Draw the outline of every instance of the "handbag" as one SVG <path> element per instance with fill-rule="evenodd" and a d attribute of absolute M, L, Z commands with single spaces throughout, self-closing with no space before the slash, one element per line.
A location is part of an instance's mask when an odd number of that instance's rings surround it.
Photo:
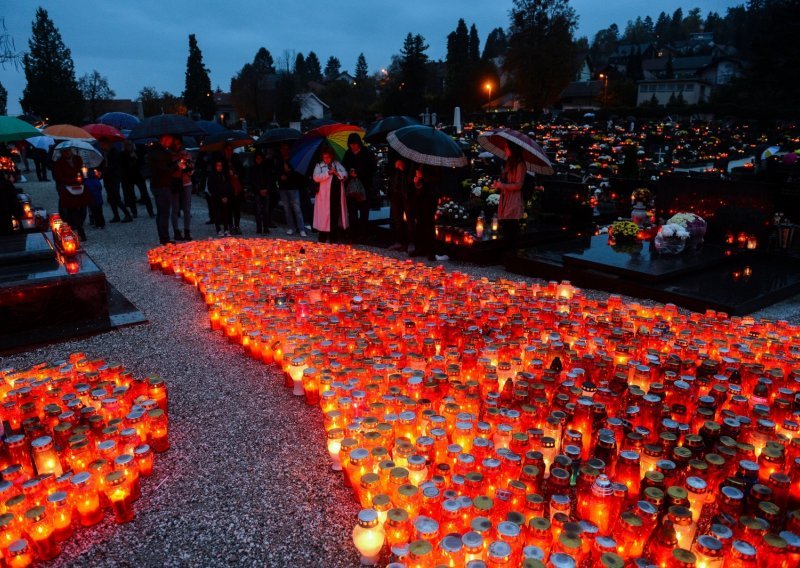
<path fill-rule="evenodd" d="M 351 199 L 355 201 L 361 202 L 366 200 L 366 192 L 363 183 L 357 178 L 351 178 L 348 182 L 346 188 L 346 196 Z"/>

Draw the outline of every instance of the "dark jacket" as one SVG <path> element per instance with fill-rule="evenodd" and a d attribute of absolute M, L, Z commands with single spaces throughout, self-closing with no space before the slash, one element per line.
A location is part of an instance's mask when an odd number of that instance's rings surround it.
<path fill-rule="evenodd" d="M 282 190 L 300 190 L 306 185 L 306 178 L 301 174 L 295 171 L 290 165 L 288 160 L 284 160 L 279 158 L 276 163 L 277 163 L 276 174 L 277 178 L 278 188 Z"/>
<path fill-rule="evenodd" d="M 254 163 L 249 169 L 249 185 L 251 192 L 256 193 L 264 189 L 271 191 L 275 186 L 275 173 L 271 164 L 265 160 L 260 164 Z"/>
<path fill-rule="evenodd" d="M 172 153 L 158 143 L 154 143 L 148 152 L 147 157 L 147 162 L 150 170 L 151 184 L 151 188 L 170 188 L 172 183 L 173 174 L 178 168 L 172 157 Z"/>
<path fill-rule="evenodd" d="M 342 163 L 350 176 L 351 170 L 355 169 L 358 178 L 364 186 L 368 195 L 371 194 L 373 188 L 376 169 L 376 158 L 372 151 L 366 147 L 362 147 L 360 151 L 355 155 L 349 148 L 345 153 Z"/>
<path fill-rule="evenodd" d="M 220 172 L 214 170 L 208 174 L 207 183 L 208 192 L 213 198 L 218 200 L 226 197 L 230 199 L 233 195 L 233 193 L 227 172 L 226 171 Z"/>

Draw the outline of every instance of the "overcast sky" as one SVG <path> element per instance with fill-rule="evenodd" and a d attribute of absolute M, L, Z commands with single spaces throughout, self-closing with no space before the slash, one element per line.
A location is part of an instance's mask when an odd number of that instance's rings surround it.
<path fill-rule="evenodd" d="M 489 31 L 499 26 L 507 29 L 512 0 L 342 0 L 338 2 L 314 0 L 81 0 L 69 3 L 63 0 L 0 0 L 0 14 L 19 51 L 26 50 L 37 6 L 45 7 L 72 53 L 77 78 L 96 69 L 107 78 L 118 98 L 136 98 L 142 87 L 151 86 L 177 94 L 183 92 L 189 33 L 195 33 L 214 86 L 228 91 L 231 77 L 264 45 L 278 62 L 285 52 L 316 52 L 323 66 L 330 55 L 340 58 L 343 70 L 353 71 L 358 54 L 363 52 L 372 73 L 389 64 L 392 55 L 399 52 L 407 32 L 422 34 L 430 45 L 429 58 L 442 60 L 446 53 L 446 35 L 455 28 L 459 17 L 476 24 L 482 45 Z M 740 0 L 662 1 L 631 0 L 571 0 L 579 18 L 578 35 L 592 36 L 615 21 L 623 30 L 628 20 L 649 15 L 655 20 L 659 12 L 700 7 L 704 15 L 713 10 L 724 14 L 728 7 L 744 3 Z M 24 71 L 7 68 L 0 71 L 0 81 L 8 91 L 8 112 L 13 115 L 21 112 L 18 101 L 25 86 Z"/>

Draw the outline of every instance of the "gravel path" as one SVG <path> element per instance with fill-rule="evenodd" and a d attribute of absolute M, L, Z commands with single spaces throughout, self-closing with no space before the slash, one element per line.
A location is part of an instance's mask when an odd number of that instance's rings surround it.
<path fill-rule="evenodd" d="M 25 367 L 43 360 L 58 360 L 77 350 L 122 364 L 137 374 L 158 373 L 168 381 L 170 402 L 171 451 L 157 456 L 153 477 L 144 481 L 135 521 L 119 527 L 109 518 L 95 528 L 78 530 L 53 566 L 239 566 L 243 565 L 353 567 L 360 563 L 349 539 L 358 508 L 349 489 L 343 487 L 340 475 L 329 471 L 320 412 L 309 408 L 282 386 L 283 379 L 274 369 L 245 357 L 240 349 L 209 330 L 205 306 L 191 288 L 156 272 L 149 271 L 145 251 L 158 244 L 155 223 L 145 215 L 130 224 L 110 224 L 103 230 L 89 229 L 85 248 L 115 286 L 146 315 L 150 323 L 42 348 L 0 360 L 0 366 Z M 57 210 L 53 183 L 27 183 L 22 186 L 31 194 L 34 204 Z M 800 298 L 795 298 L 756 314 L 800 323 Z M 193 206 L 193 237 L 202 238 L 212 236 L 212 226 L 206 224 L 205 201 L 195 196 Z M 480 277 L 510 277 L 501 267 L 480 267 L 453 262 L 445 264 Z M 244 235 L 254 235 L 255 225 L 251 219 L 242 219 Z"/>

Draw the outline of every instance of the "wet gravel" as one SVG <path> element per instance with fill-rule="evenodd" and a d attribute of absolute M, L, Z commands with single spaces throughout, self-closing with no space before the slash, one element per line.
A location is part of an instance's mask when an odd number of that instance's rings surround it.
<path fill-rule="evenodd" d="M 168 381 L 171 450 L 156 457 L 154 475 L 143 482 L 142 497 L 136 504 L 136 520 L 126 525 L 115 525 L 109 515 L 101 525 L 76 531 L 52 566 L 299 566 L 352 567 L 360 562 L 349 540 L 358 509 L 351 492 L 342 485 L 341 474 L 330 471 L 320 411 L 312 410 L 283 386 L 283 379 L 276 370 L 244 356 L 241 348 L 229 343 L 218 333 L 210 332 L 205 306 L 193 289 L 148 267 L 145 252 L 158 244 L 154 221 L 140 208 L 140 217 L 132 223 L 108 224 L 104 230 L 89 229 L 85 248 L 115 286 L 146 315 L 148 323 L 41 348 L 0 359 L 0 366 L 25 367 L 40 361 L 62 359 L 75 350 L 121 363 L 136 374 L 158 373 Z M 800 323 L 800 298 L 796 297 L 755 314 Z M 53 183 L 28 183 L 23 186 L 32 196 L 34 204 L 57 210 Z M 501 267 L 479 267 L 460 262 L 445 262 L 446 266 L 479 277 L 525 279 L 505 272 Z M 206 238 L 213 235 L 213 226 L 204 224 L 207 217 L 204 199 L 193 198 L 193 237 Z M 246 217 L 241 223 L 245 236 L 255 234 L 255 223 Z M 589 297 L 603 297 L 606 292 L 584 291 Z M 402 259 L 405 254 L 384 252 Z"/>

